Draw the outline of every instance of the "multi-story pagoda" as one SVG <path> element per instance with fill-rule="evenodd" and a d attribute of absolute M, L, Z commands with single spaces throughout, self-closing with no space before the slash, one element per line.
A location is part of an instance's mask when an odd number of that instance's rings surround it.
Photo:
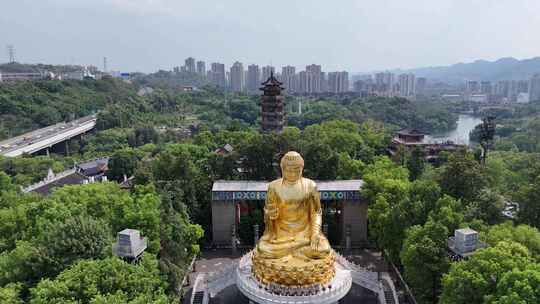
<path fill-rule="evenodd" d="M 262 132 L 282 132 L 284 124 L 284 112 L 283 97 L 280 92 L 285 88 L 281 87 L 282 83 L 275 78 L 273 72 L 272 72 L 270 76 L 266 81 L 261 84 L 264 86 L 259 89 L 263 91 L 261 107 L 262 105 Z"/>

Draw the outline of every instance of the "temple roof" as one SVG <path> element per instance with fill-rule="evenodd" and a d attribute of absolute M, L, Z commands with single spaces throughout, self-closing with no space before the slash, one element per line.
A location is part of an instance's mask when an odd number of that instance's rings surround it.
<path fill-rule="evenodd" d="M 267 192 L 269 182 L 265 181 L 231 181 L 219 180 L 214 182 L 212 189 L 213 192 L 244 191 Z M 359 191 L 362 186 L 364 182 L 361 180 L 333 180 L 329 181 L 316 181 L 317 186 L 319 191 Z"/>

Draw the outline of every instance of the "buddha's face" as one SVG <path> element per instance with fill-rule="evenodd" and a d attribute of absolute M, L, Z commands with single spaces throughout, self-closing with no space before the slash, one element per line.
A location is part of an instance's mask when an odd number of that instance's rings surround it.
<path fill-rule="evenodd" d="M 300 179 L 302 175 L 302 173 L 303 167 L 299 164 L 289 164 L 284 167 L 282 171 L 283 171 L 282 174 L 284 179 L 290 182 L 294 182 Z"/>

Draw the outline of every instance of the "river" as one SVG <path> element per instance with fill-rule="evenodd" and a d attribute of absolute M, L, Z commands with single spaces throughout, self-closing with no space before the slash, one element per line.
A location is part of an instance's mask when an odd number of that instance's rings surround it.
<path fill-rule="evenodd" d="M 457 127 L 453 130 L 443 133 L 433 134 L 428 137 L 428 140 L 437 141 L 437 142 L 446 141 L 452 141 L 459 144 L 464 144 L 469 145 L 470 141 L 469 136 L 470 131 L 474 129 L 476 125 L 481 124 L 483 119 L 470 115 L 464 114 L 460 114 L 457 123 Z"/>

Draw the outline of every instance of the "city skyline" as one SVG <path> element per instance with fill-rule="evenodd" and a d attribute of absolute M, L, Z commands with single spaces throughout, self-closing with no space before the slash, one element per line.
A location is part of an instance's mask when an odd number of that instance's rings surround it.
<path fill-rule="evenodd" d="M 301 1 L 293 3 L 274 0 L 274 8 L 262 8 L 248 0 L 225 4 L 202 1 L 195 3 L 182 3 L 166 0 L 119 0 L 81 1 L 49 0 L 36 3 L 24 0 L 3 4 L 8 13 L 0 19 L 0 46 L 15 45 L 17 61 L 31 63 L 72 64 L 90 64 L 99 66 L 106 56 L 111 70 L 151 72 L 180 65 L 183 59 L 193 55 L 204 58 L 206 62 L 221 61 L 229 66 L 236 61 L 252 64 L 282 66 L 288 65 L 303 66 L 315 62 L 335 71 L 346 70 L 356 73 L 446 65 L 479 59 L 492 60 L 504 57 L 529 58 L 538 55 L 540 41 L 531 38 L 530 31 L 540 25 L 540 21 L 533 14 L 540 9 L 540 2 L 520 0 L 510 3 L 495 3 L 484 1 L 414 1 L 405 3 L 394 1 L 389 3 L 344 1 L 337 5 L 319 1 Z M 62 22 L 49 22 L 44 29 L 41 16 L 61 18 Z M 7 51 L 0 55 L 1 63 L 9 60 Z M 242 18 L 237 18 L 237 11 L 245 12 Z M 497 32 L 498 39 L 492 39 L 492 32 Z M 276 41 L 267 37 L 278 37 Z"/>

